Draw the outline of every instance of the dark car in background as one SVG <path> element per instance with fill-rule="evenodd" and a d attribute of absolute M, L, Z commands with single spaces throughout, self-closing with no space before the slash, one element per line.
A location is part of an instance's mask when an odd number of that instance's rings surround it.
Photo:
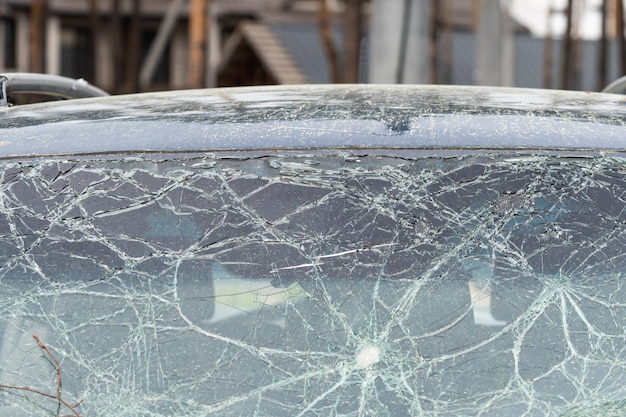
<path fill-rule="evenodd" d="M 11 107 L 0 110 L 0 411 L 2 415 L 165 416 L 605 416 L 626 414 L 626 102 L 618 95 L 486 88 L 410 86 L 299 86 L 207 90 L 106 97 Z"/>

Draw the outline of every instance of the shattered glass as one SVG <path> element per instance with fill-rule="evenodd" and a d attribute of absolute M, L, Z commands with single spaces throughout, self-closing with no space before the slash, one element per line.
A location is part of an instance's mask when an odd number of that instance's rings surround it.
<path fill-rule="evenodd" d="M 473 152 L 378 151 L 336 152 L 311 150 L 304 152 L 157 154 L 131 157 L 54 157 L 0 161 L 0 411 L 3 415 L 164 416 L 384 416 L 621 415 L 626 413 L 626 292 L 624 275 L 626 234 L 626 161 L 621 153 Z"/>

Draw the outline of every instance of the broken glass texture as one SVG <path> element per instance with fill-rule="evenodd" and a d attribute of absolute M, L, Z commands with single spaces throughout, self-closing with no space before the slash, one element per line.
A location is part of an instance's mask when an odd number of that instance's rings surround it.
<path fill-rule="evenodd" d="M 487 153 L 442 154 L 404 151 L 348 153 L 282 151 L 264 155 L 185 154 L 127 158 L 50 158 L 1 162 L 0 216 L 0 409 L 4 415 L 167 416 L 391 416 L 616 415 L 626 412 L 626 399 L 625 174 L 624 159 L 618 155 Z M 34 340 L 33 333 L 47 346 L 62 371 Z"/>
<path fill-rule="evenodd" d="M 589 149 L 618 151 L 624 149 L 623 133 L 626 116 L 626 104 L 620 95 L 579 93 L 543 90 L 501 89 L 452 86 L 346 86 L 335 85 L 310 87 L 296 86 L 238 88 L 129 95 L 42 104 L 0 109 L 0 157 L 21 157 L 27 155 L 73 155 L 79 153 L 216 151 L 254 149 L 393 148 Z"/>

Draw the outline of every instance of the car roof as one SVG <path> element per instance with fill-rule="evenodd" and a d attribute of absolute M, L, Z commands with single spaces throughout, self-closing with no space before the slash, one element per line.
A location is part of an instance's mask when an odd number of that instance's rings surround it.
<path fill-rule="evenodd" d="M 105 153 L 216 151 L 230 150 L 319 149 L 542 149 L 620 151 L 626 149 L 626 100 L 623 96 L 599 93 L 483 87 L 380 85 L 318 85 L 314 86 L 275 86 L 160 92 L 52 102 L 0 109 L 0 157 Z"/>

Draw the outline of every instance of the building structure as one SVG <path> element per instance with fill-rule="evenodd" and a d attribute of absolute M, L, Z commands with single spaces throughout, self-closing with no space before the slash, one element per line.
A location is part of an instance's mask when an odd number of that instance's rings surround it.
<path fill-rule="evenodd" d="M 190 2 L 181 0 L 0 0 L 0 41 L 4 46 L 0 59 L 0 71 L 30 71 L 84 78 L 109 91 L 126 92 L 162 89 L 179 89 L 188 87 L 189 37 Z M 266 25 L 275 22 L 315 22 L 315 1 L 257 0 L 211 0 L 208 25 L 209 53 L 207 57 L 206 85 L 240 85 L 262 83 L 309 82 L 306 78 L 289 73 L 291 59 Z M 338 1 L 332 9 L 338 10 Z M 224 63 L 222 57 L 227 57 L 228 62 Z"/>
<path fill-rule="evenodd" d="M 0 0 L 0 71 L 33 71 L 83 78 L 112 93 L 189 88 L 190 0 Z M 205 0 L 209 5 L 207 31 L 208 42 L 204 86 L 223 86 L 302 83 L 326 83 L 332 80 L 327 50 L 320 35 L 319 0 Z M 447 6 L 440 9 L 428 34 L 436 52 L 420 58 L 429 62 L 430 76 L 418 81 L 451 84 L 474 84 L 476 63 L 476 28 L 479 17 L 470 0 L 435 0 Z M 558 77 L 562 70 L 560 40 L 553 41 L 550 56 L 552 67 L 547 83 L 544 70 L 546 42 L 531 35 L 525 27 L 513 21 L 513 64 L 512 85 L 526 87 L 559 87 Z M 371 82 L 373 52 L 370 27 L 372 3 L 363 0 L 363 28 L 357 47 L 360 52 L 358 82 Z M 326 0 L 329 9 L 332 42 L 340 59 L 344 54 L 345 45 L 343 16 L 346 0 Z M 583 61 L 580 89 L 597 90 L 597 67 L 594 63 L 599 50 L 596 42 L 582 42 L 583 55 L 591 58 Z M 613 39 L 609 46 L 610 63 L 607 70 L 609 80 L 617 77 L 618 45 Z"/>

